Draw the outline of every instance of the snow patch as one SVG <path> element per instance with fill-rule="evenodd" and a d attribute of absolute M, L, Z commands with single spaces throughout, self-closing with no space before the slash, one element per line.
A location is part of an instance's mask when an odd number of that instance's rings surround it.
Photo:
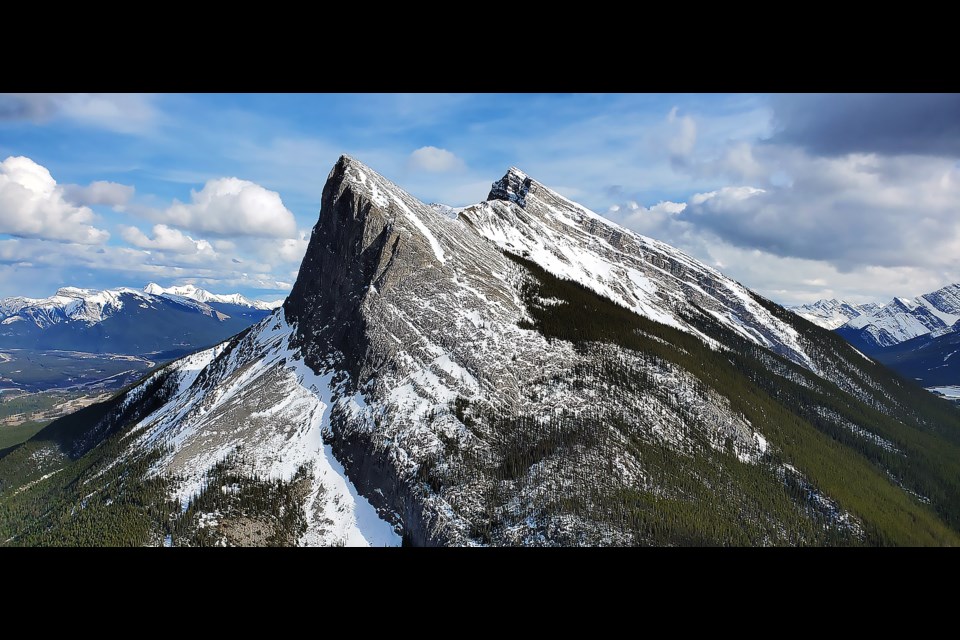
<path fill-rule="evenodd" d="M 407 217 L 428 241 L 435 256 L 440 263 L 446 263 L 445 255 L 441 246 L 430 230 L 398 196 L 391 194 L 392 198 Z"/>
<path fill-rule="evenodd" d="M 252 458 L 252 472 L 261 477 L 290 480 L 304 464 L 313 473 L 314 482 L 303 505 L 308 517 L 308 529 L 298 542 L 303 545 L 397 546 L 401 540 L 391 524 L 380 518 L 371 504 L 359 494 L 321 435 L 329 428 L 330 409 L 334 401 L 333 370 L 319 376 L 307 367 L 288 343 L 293 331 L 280 310 L 257 324 L 246 337 L 227 354 L 224 345 L 189 357 L 177 363 L 178 389 L 171 399 L 132 430 L 142 448 L 163 441 L 173 448 L 163 464 L 184 480 L 173 493 L 185 505 L 203 488 L 207 471 L 240 445 L 254 443 L 244 449 Z M 232 420 L 231 408 L 256 406 L 239 425 Z M 274 395 L 263 391 L 272 375 L 280 378 L 270 382 Z M 195 382 L 204 371 L 208 378 L 202 386 Z M 257 354 L 251 362 L 243 355 Z"/>

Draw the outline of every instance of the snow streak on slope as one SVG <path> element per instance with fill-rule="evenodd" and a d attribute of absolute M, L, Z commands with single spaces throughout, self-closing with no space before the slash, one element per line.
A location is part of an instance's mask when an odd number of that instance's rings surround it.
<path fill-rule="evenodd" d="M 409 219 L 428 241 L 435 256 L 439 262 L 443 263 L 446 261 L 444 253 L 439 243 L 429 229 L 406 205 L 400 198 L 394 196 L 393 199 Z"/>
<path fill-rule="evenodd" d="M 176 494 L 184 505 L 203 488 L 206 472 L 239 446 L 251 457 L 246 475 L 289 480 L 303 465 L 313 474 L 313 485 L 304 503 L 309 527 L 298 543 L 305 545 L 398 545 L 400 541 L 392 526 L 380 518 L 367 500 L 359 495 L 321 436 L 328 427 L 334 387 L 332 372 L 318 376 L 308 369 L 287 344 L 292 331 L 280 309 L 251 329 L 236 345 L 228 347 L 226 343 L 175 363 L 180 386 L 162 407 L 140 422 L 133 433 L 138 447 L 145 448 L 159 444 L 168 445 L 169 451 L 155 470 L 181 478 Z"/>
<path fill-rule="evenodd" d="M 526 257 L 556 276 L 572 280 L 645 317 L 698 335 L 711 346 L 718 346 L 694 327 L 685 317 L 690 314 L 706 314 L 750 341 L 773 350 L 814 371 L 818 369 L 801 344 L 796 331 L 761 306 L 743 286 L 670 246 L 626 229 L 570 201 L 514 169 L 491 189 L 491 195 L 498 198 L 464 209 L 460 215 L 482 236 L 504 250 Z M 518 184 L 524 185 L 519 195 L 514 193 Z"/>

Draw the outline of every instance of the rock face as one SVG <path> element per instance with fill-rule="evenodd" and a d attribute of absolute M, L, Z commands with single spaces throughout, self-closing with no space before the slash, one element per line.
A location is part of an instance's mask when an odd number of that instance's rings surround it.
<path fill-rule="evenodd" d="M 488 200 L 462 209 L 425 205 L 362 163 L 345 156 L 334 165 L 323 191 L 321 210 L 294 288 L 282 308 L 231 341 L 176 363 L 118 401 L 139 404 L 150 400 L 159 408 L 123 428 L 122 452 L 105 464 L 151 457 L 150 475 L 169 479 L 171 492 L 185 504 L 210 505 L 224 459 L 243 451 L 242 477 L 294 483 L 300 518 L 281 537 L 302 544 L 527 545 L 591 544 L 809 544 L 872 541 L 880 512 L 921 522 L 922 542 L 952 540 L 953 531 L 928 514 L 872 462 L 903 451 L 893 470 L 913 493 L 928 496 L 943 478 L 911 473 L 916 459 L 899 429 L 929 430 L 928 418 L 909 417 L 917 396 L 830 333 L 816 328 L 668 245 L 630 232 L 557 194 L 515 168 L 493 184 Z M 174 529 L 172 544 L 192 544 L 242 528 L 227 511 L 195 508 L 191 528 Z M 847 473 L 865 479 L 850 488 Z"/>
<path fill-rule="evenodd" d="M 499 180 L 493 183 L 491 190 L 488 195 L 487 200 L 501 200 L 515 203 L 523 209 L 526 205 L 526 195 L 529 191 L 533 181 L 517 168 L 511 167 L 507 174 Z"/>

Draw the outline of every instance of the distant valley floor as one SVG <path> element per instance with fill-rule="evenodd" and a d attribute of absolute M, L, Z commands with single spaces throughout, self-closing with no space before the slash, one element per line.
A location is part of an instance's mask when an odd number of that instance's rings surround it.
<path fill-rule="evenodd" d="M 105 400 L 119 390 L 141 379 L 144 375 L 158 366 L 193 350 L 192 348 L 141 355 L 103 354 L 57 350 L 6 349 L 0 352 L 0 450 L 15 445 L 28 439 L 51 421 L 97 402 Z"/>

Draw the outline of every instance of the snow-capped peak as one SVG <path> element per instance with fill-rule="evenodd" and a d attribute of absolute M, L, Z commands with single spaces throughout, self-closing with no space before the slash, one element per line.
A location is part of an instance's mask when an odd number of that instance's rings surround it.
<path fill-rule="evenodd" d="M 54 295 L 58 297 L 82 298 L 91 296 L 96 294 L 98 291 L 91 289 L 86 289 L 69 286 L 59 288 Z"/>
<path fill-rule="evenodd" d="M 526 196 L 531 186 L 532 182 L 526 173 L 515 167 L 510 167 L 504 177 L 492 184 L 487 200 L 501 200 L 513 202 L 522 207 L 526 207 Z"/>
<path fill-rule="evenodd" d="M 192 300 L 203 303 L 217 303 L 244 306 L 260 310 L 270 310 L 276 308 L 282 304 L 282 300 L 270 302 L 249 299 L 239 293 L 227 294 L 215 294 L 191 284 L 176 286 L 165 288 L 151 281 L 142 291 L 152 295 L 175 296 Z"/>
<path fill-rule="evenodd" d="M 812 303 L 791 307 L 790 310 L 811 322 L 829 330 L 834 330 L 846 324 L 851 320 L 864 314 L 868 310 L 861 306 L 855 305 L 844 300 L 832 299 L 826 300 L 822 299 Z"/>
<path fill-rule="evenodd" d="M 919 305 L 916 301 L 906 298 L 901 297 L 897 297 L 892 301 L 911 311 L 914 310 Z"/>
<path fill-rule="evenodd" d="M 797 314 L 827 329 L 840 330 L 848 340 L 858 341 L 869 347 L 887 347 L 924 335 L 936 336 L 953 331 L 953 327 L 960 319 L 960 285 L 950 284 L 936 291 L 913 298 L 895 297 L 886 304 L 870 303 L 854 305 L 841 300 L 823 300 L 790 308 Z"/>

